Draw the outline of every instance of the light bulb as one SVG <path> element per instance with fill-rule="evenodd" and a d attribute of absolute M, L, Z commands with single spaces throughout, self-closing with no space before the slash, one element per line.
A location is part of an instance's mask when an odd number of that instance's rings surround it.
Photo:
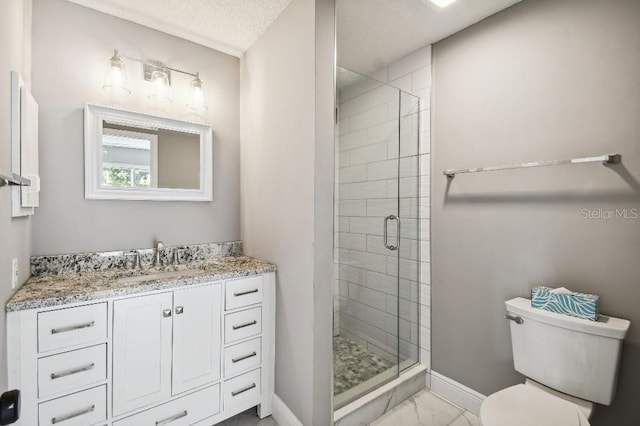
<path fill-rule="evenodd" d="M 128 80 L 124 63 L 116 50 L 113 57 L 110 58 L 107 69 L 104 81 L 103 88 L 106 91 L 118 91 L 123 93 L 130 94 L 131 92 L 128 88 Z"/>
<path fill-rule="evenodd" d="M 199 77 L 199 73 L 190 84 L 189 94 L 187 106 L 193 110 L 207 110 L 206 94 L 204 89 L 204 85 L 203 81 Z"/>
<path fill-rule="evenodd" d="M 171 102 L 170 90 L 170 86 L 167 73 L 163 70 L 154 70 L 151 76 L 149 96 L 148 95 L 149 99 L 153 99 L 164 100 Z"/>

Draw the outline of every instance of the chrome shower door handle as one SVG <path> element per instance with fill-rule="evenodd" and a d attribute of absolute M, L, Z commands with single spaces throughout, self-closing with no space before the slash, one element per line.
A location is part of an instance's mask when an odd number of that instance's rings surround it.
<path fill-rule="evenodd" d="M 386 248 L 393 251 L 399 249 L 400 243 L 400 218 L 394 215 L 389 215 L 384 219 L 383 228 L 383 242 Z M 395 220 L 397 224 L 396 245 L 388 245 L 388 220 Z"/>

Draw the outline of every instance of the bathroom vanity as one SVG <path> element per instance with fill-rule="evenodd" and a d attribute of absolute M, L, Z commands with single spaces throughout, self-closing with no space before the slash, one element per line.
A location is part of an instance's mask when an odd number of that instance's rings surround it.
<path fill-rule="evenodd" d="M 246 256 L 223 256 L 162 268 L 137 269 L 126 268 L 53 275 L 33 276 L 7 304 L 9 386 L 23 392 L 20 425 L 115 425 L 213 425 L 256 405 L 261 417 L 270 415 L 274 381 L 275 266 Z"/>

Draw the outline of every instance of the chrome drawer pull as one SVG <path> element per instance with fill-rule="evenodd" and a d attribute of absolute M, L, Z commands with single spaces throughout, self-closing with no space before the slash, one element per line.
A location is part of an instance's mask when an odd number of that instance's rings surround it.
<path fill-rule="evenodd" d="M 187 410 L 184 410 L 183 412 L 162 420 L 159 420 L 155 422 L 156 426 L 164 425 L 170 423 L 179 419 L 187 416 L 188 414 Z"/>
<path fill-rule="evenodd" d="M 251 385 L 236 391 L 232 391 L 231 394 L 234 397 L 245 392 L 250 390 L 256 387 L 256 385 L 257 384 L 253 383 Z"/>
<path fill-rule="evenodd" d="M 260 290 L 256 288 L 256 289 L 241 292 L 233 293 L 233 294 L 235 297 L 242 296 L 254 293 L 256 293 Z"/>
<path fill-rule="evenodd" d="M 66 415 L 59 417 L 54 417 L 51 419 L 51 423 L 54 424 L 60 423 L 92 412 L 95 410 L 95 405 L 91 405 L 91 406 L 83 410 Z"/>
<path fill-rule="evenodd" d="M 86 366 L 62 372 L 56 373 L 52 373 L 50 376 L 52 380 L 58 379 L 64 377 L 75 374 L 91 370 L 95 368 L 95 364 L 91 362 L 91 364 Z"/>
<path fill-rule="evenodd" d="M 95 321 L 91 321 L 91 322 L 73 326 L 59 328 L 55 329 L 51 329 L 51 334 L 57 334 L 76 330 L 93 327 L 95 325 Z"/>
<path fill-rule="evenodd" d="M 163 312 L 163 317 L 168 318 L 166 317 L 171 317 L 172 311 L 171 309 L 165 309 L 161 312 Z"/>
<path fill-rule="evenodd" d="M 247 359 L 253 357 L 257 355 L 257 354 L 255 351 L 250 354 L 235 358 L 232 359 L 232 363 L 236 363 Z"/>
<path fill-rule="evenodd" d="M 239 325 L 232 326 L 232 329 L 235 330 L 250 326 L 258 324 L 256 320 L 251 321 L 251 322 Z"/>

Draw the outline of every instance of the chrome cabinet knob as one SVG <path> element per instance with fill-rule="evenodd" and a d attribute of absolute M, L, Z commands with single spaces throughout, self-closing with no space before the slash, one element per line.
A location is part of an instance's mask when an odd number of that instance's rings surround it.
<path fill-rule="evenodd" d="M 182 314 L 184 310 L 183 306 L 178 306 L 177 308 L 176 306 L 175 312 L 178 316 L 178 314 Z"/>

